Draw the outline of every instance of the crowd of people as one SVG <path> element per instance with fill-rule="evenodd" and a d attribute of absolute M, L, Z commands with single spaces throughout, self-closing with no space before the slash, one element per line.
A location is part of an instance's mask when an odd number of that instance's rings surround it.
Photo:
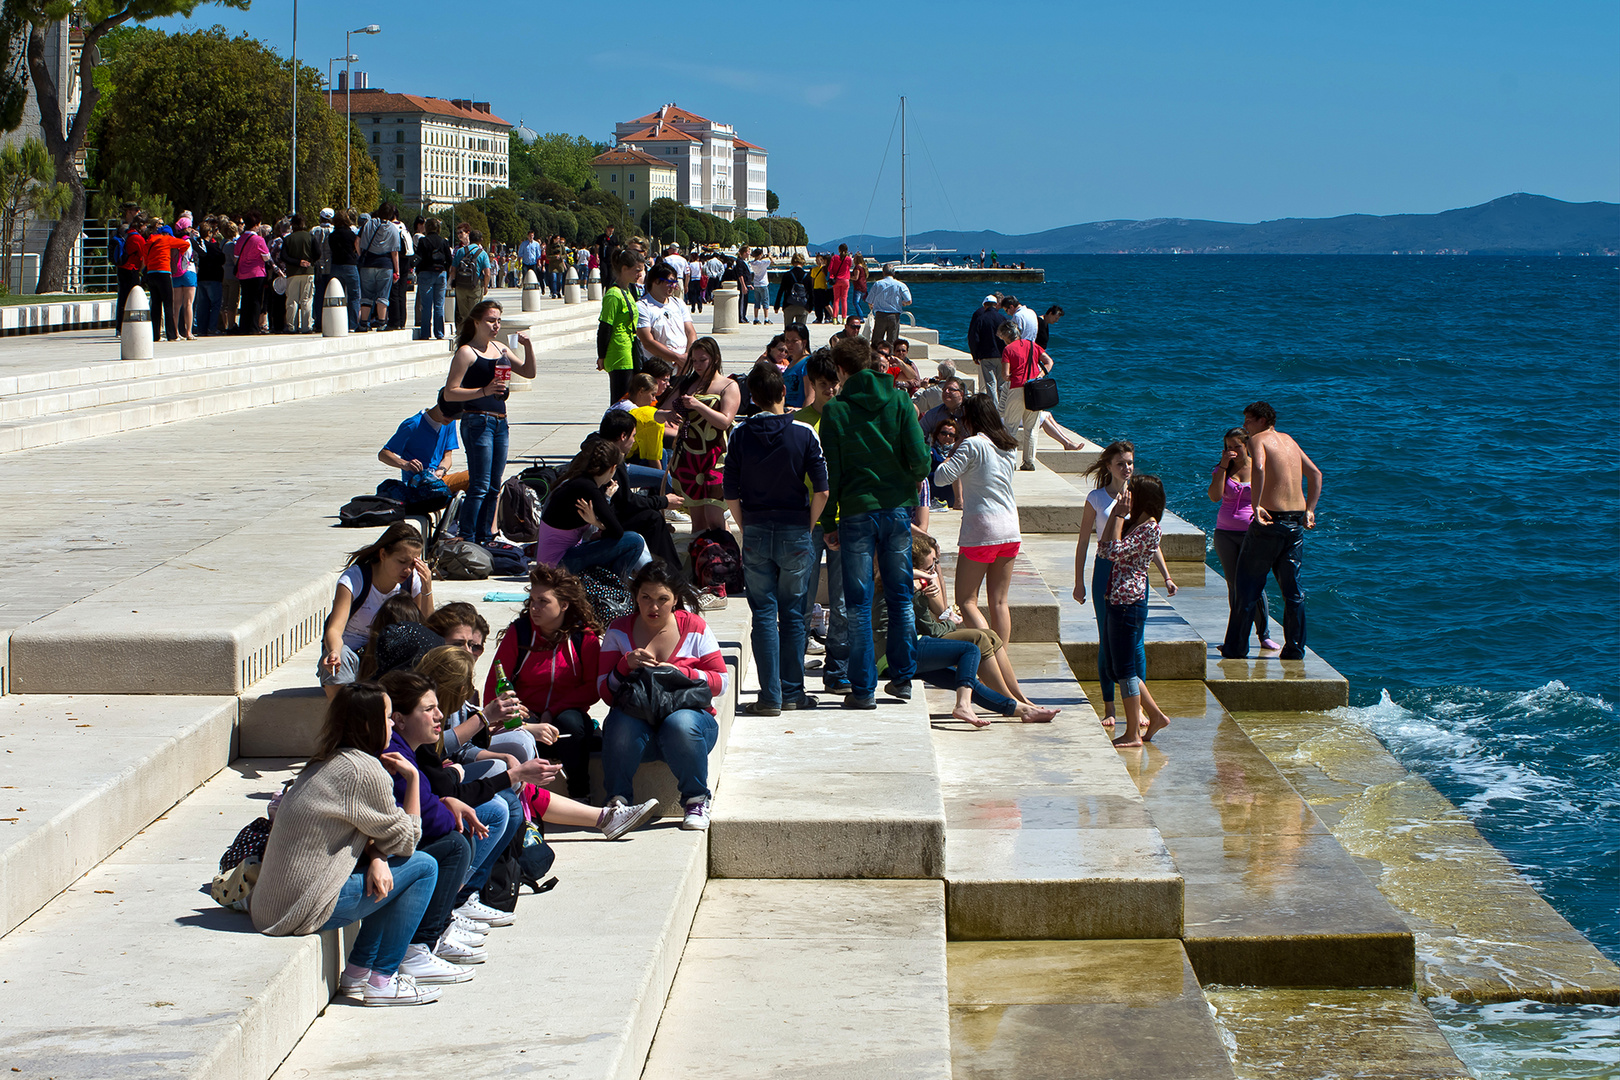
<path fill-rule="evenodd" d="M 1036 430 L 1053 430 L 1046 412 L 1022 407 L 1022 386 L 1053 363 L 1044 348 L 1061 307 L 1037 317 L 1013 297 L 987 296 L 968 332 L 984 390 L 969 394 L 950 361 L 923 379 L 904 339 L 868 327 L 834 263 L 830 309 L 846 316 L 824 345 L 811 347 L 815 277 L 786 276 L 769 311 L 783 311 L 786 325 L 744 370 L 729 373 L 718 340 L 698 334 L 690 310 L 692 261 L 633 242 L 598 253 L 613 275 L 602 305 L 596 359 L 609 378 L 608 408 L 553 481 L 540 511 L 523 612 L 494 639 L 494 662 L 480 691 L 473 674 L 491 630 L 470 604 L 436 605 L 420 532 L 400 522 L 351 555 L 335 589 L 317 674 L 330 700 L 318 751 L 280 804 L 250 908 L 257 927 L 268 934 L 298 934 L 361 921 L 340 988 L 372 1005 L 419 1004 L 472 977 L 492 930 L 515 918 L 479 896 L 510 836 L 529 819 L 596 828 L 613 840 L 648 820 L 658 805 L 634 802 L 634 775 L 645 762 L 664 762 L 679 789 L 682 829 L 706 830 L 712 806 L 707 760 L 718 739 L 717 705 L 730 689 L 726 664 L 703 615 L 740 591 L 751 609 L 750 645 L 759 692 L 738 708 L 757 717 L 822 707 L 808 683 L 819 667 L 822 694 L 857 712 L 912 698 L 916 680 L 953 692 L 952 718 L 982 728 L 996 716 L 1042 724 L 1060 712 L 1026 697 L 1009 654 L 1011 577 L 1022 543 L 1013 475 L 1032 466 Z M 1229 578 L 1231 621 L 1222 654 L 1246 656 L 1250 630 L 1286 660 L 1304 655 L 1301 530 L 1313 527 L 1322 474 L 1258 401 L 1228 435 L 1208 493 L 1222 505 L 1215 547 Z M 1165 493 L 1159 478 L 1135 473 L 1135 446 L 1119 440 L 1097 458 L 1076 545 L 1074 600 L 1095 605 L 1105 726 L 1117 727 L 1116 692 L 1124 704 L 1119 746 L 1140 746 L 1170 723 L 1145 683 L 1148 567 L 1156 564 L 1172 597 L 1178 591 L 1159 548 Z M 457 448 L 468 455 L 462 508 L 452 530 L 466 541 L 495 543 L 495 499 L 506 463 L 508 379 L 536 374 L 533 344 L 520 333 L 521 357 L 500 338 L 501 305 L 482 296 L 465 308 L 448 376 L 434 404 L 401 424 L 378 458 L 411 479 L 448 480 Z M 929 515 L 947 508 L 961 513 L 950 594 Z M 866 289 L 875 316 L 910 299 L 887 266 Z M 1284 645 L 1271 641 L 1262 592 L 1271 572 L 1284 587 Z M 746 247 L 728 264 L 745 299 L 766 275 Z M 671 523 L 690 522 L 693 541 L 683 556 L 673 542 Z M 600 750 L 602 786 L 593 790 L 589 761 Z M 1062 446 L 1083 441 L 1057 426 Z"/>

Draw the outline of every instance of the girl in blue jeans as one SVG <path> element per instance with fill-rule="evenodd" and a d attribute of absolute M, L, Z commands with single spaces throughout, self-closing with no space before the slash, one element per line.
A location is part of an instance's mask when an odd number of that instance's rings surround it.
<path fill-rule="evenodd" d="M 1170 723 L 1153 698 L 1146 683 L 1144 636 L 1148 593 L 1147 568 L 1159 551 L 1165 501 L 1162 485 L 1157 476 L 1134 476 L 1114 505 L 1099 536 L 1098 556 L 1112 561 L 1108 591 L 1108 647 L 1113 677 L 1124 699 L 1127 729 L 1112 741 L 1119 747 L 1139 747 Z M 1177 588 L 1167 579 L 1167 590 L 1173 597 Z"/>
<path fill-rule="evenodd" d="M 461 538 L 487 544 L 495 539 L 496 496 L 501 485 L 508 449 L 507 401 L 512 374 L 534 379 L 537 368 L 533 346 L 526 332 L 517 336 L 525 352 L 522 360 L 498 338 L 501 328 L 502 306 L 494 300 L 485 300 L 475 305 L 463 321 L 456 342 L 456 348 L 442 396 L 446 402 L 461 403 L 461 442 L 468 459 L 469 481 L 456 529 Z"/>
<path fill-rule="evenodd" d="M 342 686 L 330 702 L 316 752 L 280 803 L 249 906 L 255 928 L 270 936 L 302 935 L 363 923 L 340 979 L 340 992 L 374 1006 L 426 1004 L 439 998 L 437 987 L 420 986 L 399 968 L 437 882 L 437 864 L 415 848 L 422 830 L 416 767 L 402 755 L 382 752 L 392 737 L 389 697 L 377 683 L 363 682 Z M 404 805 L 395 805 L 390 773 L 408 780 Z"/>

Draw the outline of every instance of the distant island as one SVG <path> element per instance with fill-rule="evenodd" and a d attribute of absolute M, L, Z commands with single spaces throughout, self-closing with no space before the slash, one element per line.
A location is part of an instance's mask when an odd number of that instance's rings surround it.
<path fill-rule="evenodd" d="M 930 231 L 909 236 L 911 251 L 935 247 L 977 257 L 980 249 L 995 250 L 1000 257 L 1052 254 L 1412 254 L 1620 255 L 1620 204 L 1604 202 L 1572 203 L 1520 192 L 1476 206 L 1434 214 L 1350 215 L 1328 218 L 1287 218 L 1250 224 L 1178 218 L 1098 221 L 1017 236 L 993 232 Z M 847 236 L 812 245 L 812 251 L 835 250 L 841 242 L 858 251 L 886 253 L 900 251 L 900 237 Z"/>

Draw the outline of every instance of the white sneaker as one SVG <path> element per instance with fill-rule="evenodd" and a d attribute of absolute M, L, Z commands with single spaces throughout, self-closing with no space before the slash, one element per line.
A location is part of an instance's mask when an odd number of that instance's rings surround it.
<path fill-rule="evenodd" d="M 825 646 L 822 642 L 818 641 L 813 638 L 808 638 L 806 646 L 806 655 L 821 655 L 825 653 Z"/>
<path fill-rule="evenodd" d="M 462 905 L 455 909 L 454 913 L 475 921 L 494 926 L 509 926 L 515 921 L 515 912 L 506 912 L 482 904 L 478 893 L 474 892 Z"/>
<path fill-rule="evenodd" d="M 440 938 L 433 951 L 438 957 L 459 965 L 479 964 L 487 961 L 487 949 L 482 946 L 470 946 L 457 938 L 448 929 Z"/>
<path fill-rule="evenodd" d="M 437 1001 L 442 992 L 436 987 L 419 987 L 412 977 L 401 972 L 396 972 L 387 985 L 380 988 L 367 982 L 363 992 L 364 1005 L 372 1006 L 419 1005 Z"/>
<path fill-rule="evenodd" d="M 686 831 L 705 831 L 709 828 L 710 816 L 710 797 L 698 797 L 683 803 L 684 816 L 680 828 Z"/>
<path fill-rule="evenodd" d="M 667 522 L 675 524 L 689 524 L 691 520 L 690 516 L 679 510 L 675 509 L 666 509 L 664 515 Z"/>
<path fill-rule="evenodd" d="M 487 943 L 485 935 L 478 933 L 466 931 L 454 926 L 447 926 L 441 936 L 454 941 L 470 949 L 477 949 L 485 947 Z"/>
<path fill-rule="evenodd" d="M 614 840 L 641 824 L 657 810 L 658 800 L 652 799 L 637 805 L 619 805 L 608 809 L 606 820 L 600 827 L 606 839 Z"/>
<path fill-rule="evenodd" d="M 444 985 L 468 982 L 475 976 L 473 969 L 449 962 L 431 952 L 425 945 L 413 943 L 408 948 L 399 968 L 399 972 L 412 978 L 420 985 Z"/>
<path fill-rule="evenodd" d="M 728 605 L 728 600 L 723 586 L 716 586 L 712 589 L 704 589 L 699 592 L 698 603 L 700 611 L 706 611 L 718 609 L 725 609 Z"/>
<path fill-rule="evenodd" d="M 448 928 L 455 929 L 460 937 L 471 939 L 476 943 L 481 943 L 489 931 L 489 925 L 452 913 Z"/>
<path fill-rule="evenodd" d="M 359 999 L 363 997 L 368 980 L 367 976 L 352 977 L 346 974 L 340 974 L 339 996 L 344 998 Z"/>

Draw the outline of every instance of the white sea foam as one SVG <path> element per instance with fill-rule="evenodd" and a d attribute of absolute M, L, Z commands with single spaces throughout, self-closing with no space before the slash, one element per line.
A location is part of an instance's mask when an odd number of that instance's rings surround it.
<path fill-rule="evenodd" d="M 1601 1006 L 1565 1006 L 1526 1001 L 1484 1004 L 1463 1004 L 1443 997 L 1428 1003 L 1452 1048 L 1478 1080 L 1570 1080 L 1620 1076 L 1620 1008 Z"/>

